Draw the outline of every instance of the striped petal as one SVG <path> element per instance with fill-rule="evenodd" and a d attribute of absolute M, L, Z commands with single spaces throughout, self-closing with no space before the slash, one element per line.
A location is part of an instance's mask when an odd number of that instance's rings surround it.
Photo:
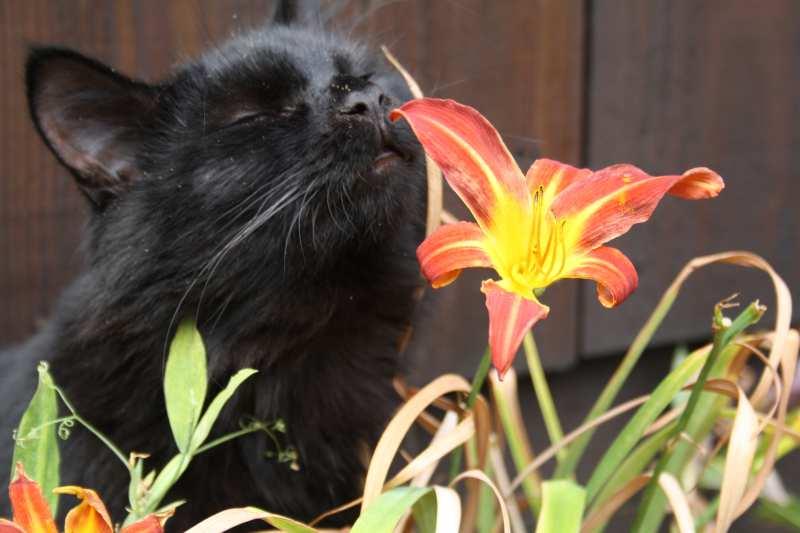
<path fill-rule="evenodd" d="M 638 287 L 638 275 L 631 261 L 621 252 L 615 248 L 603 246 L 596 249 L 587 254 L 578 261 L 575 267 L 565 274 L 564 277 L 588 279 L 596 281 L 598 299 L 602 305 L 609 308 L 614 307 L 626 299 Z"/>
<path fill-rule="evenodd" d="M 563 190 L 575 182 L 591 176 L 592 171 L 588 169 L 581 169 L 549 159 L 538 159 L 533 164 L 528 171 L 526 175 L 529 190 L 533 195 L 541 186 L 543 193 L 543 197 L 544 205 L 551 205 L 555 197 Z"/>
<path fill-rule="evenodd" d="M 66 516 L 64 533 L 113 533 L 113 526 L 109 515 L 103 502 L 95 491 L 75 486 L 58 487 L 55 492 L 62 494 L 69 494 L 75 496 L 81 500 L 79 505 L 70 510 Z"/>
<path fill-rule="evenodd" d="M 516 212 L 525 212 L 530 204 L 530 197 L 524 176 L 494 127 L 476 109 L 448 100 L 425 98 L 411 101 L 390 113 L 390 120 L 406 119 L 427 153 L 438 165 L 450 185 L 470 210 L 482 228 L 488 232 L 493 226 L 493 218 L 496 212 L 507 212 L 510 206 L 516 205 Z"/>
<path fill-rule="evenodd" d="M 547 317 L 549 308 L 536 301 L 505 290 L 497 283 L 491 280 L 483 281 L 481 290 L 486 296 L 486 305 L 489 315 L 489 343 L 491 351 L 493 364 L 499 374 L 501 379 L 510 367 L 525 334 L 536 322 Z"/>
<path fill-rule="evenodd" d="M 38 484 L 26 476 L 21 462 L 16 464 L 16 479 L 9 486 L 9 495 L 13 511 L 13 522 L 20 527 L 27 533 L 57 533 L 57 529 L 51 512 Z"/>
<path fill-rule="evenodd" d="M 0 519 L 0 533 L 25 533 L 25 530 L 18 525 L 6 519 Z"/>
<path fill-rule="evenodd" d="M 593 249 L 627 232 L 632 225 L 646 221 L 665 194 L 669 193 L 687 199 L 709 198 L 717 195 L 725 185 L 722 178 L 711 170 L 703 168 L 689 170 L 682 175 L 662 176 L 651 176 L 632 165 L 622 164 L 605 168 L 565 188 L 555 198 L 551 208 L 556 218 L 567 221 L 567 247 L 575 252 Z"/>
<path fill-rule="evenodd" d="M 447 285 L 456 279 L 462 269 L 472 267 L 491 267 L 491 262 L 483 246 L 484 235 L 482 231 L 477 225 L 467 222 L 458 222 L 440 227 L 426 239 L 417 249 L 417 257 L 423 273 L 434 288 L 439 288 Z"/>

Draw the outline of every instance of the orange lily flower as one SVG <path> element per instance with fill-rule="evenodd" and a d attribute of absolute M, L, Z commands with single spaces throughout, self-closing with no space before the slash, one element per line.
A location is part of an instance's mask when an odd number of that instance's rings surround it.
<path fill-rule="evenodd" d="M 501 279 L 484 281 L 481 289 L 485 294 L 489 317 L 489 341 L 494 366 L 502 376 L 511 365 L 524 335 L 535 323 L 548 315 L 549 308 L 538 300 L 536 293 L 562 278 L 592 279 L 596 282 L 599 302 L 606 307 L 615 307 L 634 291 L 638 283 L 637 273 L 630 260 L 617 249 L 603 245 L 628 231 L 632 225 L 646 221 L 666 193 L 689 200 L 715 197 L 724 187 L 723 178 L 708 168 L 694 168 L 680 175 L 651 176 L 634 166 L 626 164 L 614 165 L 595 172 L 544 159 L 536 160 L 526 175 L 522 173 L 494 127 L 476 110 L 453 101 L 424 98 L 411 101 L 390 113 L 391 120 L 405 118 L 430 157 L 439 165 L 447 181 L 472 213 L 477 223 L 459 222 L 441 226 L 418 247 L 417 254 L 423 273 L 435 289 L 452 283 L 465 267 L 493 268 Z"/>
<path fill-rule="evenodd" d="M 17 463 L 16 477 L 9 486 L 9 494 L 13 512 L 13 521 L 0 518 L 0 533 L 58 533 L 53 516 L 38 484 L 26 476 L 21 463 Z M 64 533 L 114 533 L 114 528 L 105 506 L 95 491 L 73 486 L 55 488 L 58 493 L 74 495 L 81 500 L 79 504 L 68 512 L 65 521 Z M 163 525 L 168 515 L 149 515 L 143 519 L 121 529 L 119 533 L 163 533 Z"/>

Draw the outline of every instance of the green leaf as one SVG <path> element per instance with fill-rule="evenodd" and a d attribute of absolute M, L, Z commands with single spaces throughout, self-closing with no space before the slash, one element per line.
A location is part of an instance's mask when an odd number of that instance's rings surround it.
<path fill-rule="evenodd" d="M 586 492 L 584 488 L 569 480 L 553 480 L 542 483 L 543 491 L 542 506 L 535 533 L 578 533 L 580 529 L 586 497 Z"/>
<path fill-rule="evenodd" d="M 700 368 L 709 354 L 701 352 L 697 352 L 687 358 L 660 383 L 653 392 L 651 396 L 638 410 L 607 450 L 598 464 L 589 480 L 586 487 L 588 499 L 592 501 L 630 452 L 643 435 L 645 431 L 670 403 L 675 395 L 692 377 Z"/>
<path fill-rule="evenodd" d="M 433 488 L 425 487 L 417 487 L 401 486 L 384 493 L 365 510 L 354 524 L 350 533 L 392 533 L 396 525 L 405 514 L 414 504 L 428 493 L 433 492 Z"/>
<path fill-rule="evenodd" d="M 436 533 L 437 505 L 437 496 L 432 490 L 419 499 L 413 506 L 412 510 L 415 523 L 417 527 L 417 533 Z"/>
<path fill-rule="evenodd" d="M 177 446 L 182 453 L 188 453 L 193 433 L 200 417 L 205 400 L 207 385 L 206 354 L 202 339 L 193 321 L 187 318 L 180 324 L 172 341 L 166 365 L 164 381 L 164 391 L 168 418 Z"/>
<path fill-rule="evenodd" d="M 38 365 L 38 384 L 35 393 L 21 419 L 17 429 L 11 471 L 14 476 L 16 462 L 21 462 L 28 476 L 40 485 L 51 509 L 55 514 L 57 510 L 58 496 L 51 491 L 59 485 L 59 464 L 60 460 L 55 423 L 58 417 L 58 410 L 53 381 L 48 371 L 47 363 L 43 362 Z"/>
<path fill-rule="evenodd" d="M 189 453 L 192 453 L 204 443 L 210 432 L 223 407 L 229 400 L 240 385 L 246 380 L 257 372 L 255 369 L 242 369 L 232 376 L 224 389 L 220 391 L 209 405 L 199 422 L 192 436 Z"/>

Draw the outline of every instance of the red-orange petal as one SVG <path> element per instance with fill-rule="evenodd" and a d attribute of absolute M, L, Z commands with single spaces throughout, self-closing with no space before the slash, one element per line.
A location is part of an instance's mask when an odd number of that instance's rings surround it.
<path fill-rule="evenodd" d="M 546 205 L 549 205 L 554 198 L 563 190 L 575 182 L 583 179 L 591 175 L 592 171 L 588 169 L 581 169 L 549 159 L 537 159 L 532 165 L 526 174 L 526 178 L 530 192 L 533 193 L 540 187 L 544 189 Z"/>
<path fill-rule="evenodd" d="M 486 296 L 486 305 L 489 315 L 489 344 L 491 351 L 493 365 L 497 370 L 501 379 L 512 364 L 515 356 L 525 334 L 536 322 L 547 317 L 550 309 L 537 301 L 525 298 L 518 294 L 504 290 L 498 283 L 491 280 L 483 281 L 481 290 Z"/>
<path fill-rule="evenodd" d="M 624 301 L 638 287 L 638 275 L 633 264 L 622 252 L 615 248 L 604 246 L 596 249 L 586 255 L 572 270 L 565 274 L 565 277 L 588 279 L 596 281 L 598 299 L 602 305 L 609 308 L 614 307 Z"/>
<path fill-rule="evenodd" d="M 162 516 L 161 517 L 151 514 L 140 520 L 121 529 L 119 533 L 162 533 L 164 530 L 164 522 L 166 521 L 166 517 Z"/>
<path fill-rule="evenodd" d="M 390 113 L 390 120 L 406 119 L 428 155 L 437 163 L 449 184 L 470 210 L 483 229 L 491 228 L 492 210 L 505 198 L 509 198 L 525 206 L 529 206 L 530 198 L 524 176 L 496 130 L 477 110 L 450 100 L 424 98 L 410 101 Z"/>
<path fill-rule="evenodd" d="M 9 486 L 9 495 L 13 512 L 13 522 L 20 527 L 27 533 L 57 533 L 57 529 L 50 509 L 43 495 L 40 487 L 37 483 L 26 476 L 21 462 L 16 464 L 16 477 Z"/>
<path fill-rule="evenodd" d="M 443 287 L 456 279 L 462 269 L 472 267 L 491 267 L 491 262 L 483 246 L 484 233 L 477 225 L 467 222 L 457 222 L 440 227 L 421 243 L 417 250 L 417 256 L 423 274 L 430 282 L 434 288 Z"/>
<path fill-rule="evenodd" d="M 0 533 L 25 533 L 25 530 L 18 525 L 6 519 L 0 519 Z"/>
<path fill-rule="evenodd" d="M 570 244 L 576 251 L 593 249 L 627 232 L 632 225 L 646 221 L 665 194 L 670 193 L 683 198 L 696 199 L 715 197 L 725 185 L 719 175 L 708 169 L 693 169 L 681 175 L 663 176 L 651 176 L 633 165 L 621 164 L 602 169 L 564 189 L 555 199 L 551 207 L 556 219 L 567 220 L 567 233 L 575 236 Z"/>
<path fill-rule="evenodd" d="M 75 486 L 63 486 L 54 490 L 61 494 L 69 494 L 75 496 L 82 501 L 67 513 L 64 533 L 113 533 L 113 527 L 111 519 L 104 504 L 97 493 L 93 490 Z"/>
<path fill-rule="evenodd" d="M 716 197 L 724 187 L 724 182 L 720 175 L 712 170 L 705 167 L 697 167 L 684 172 L 678 181 L 669 189 L 668 194 L 686 199 L 704 199 Z"/>

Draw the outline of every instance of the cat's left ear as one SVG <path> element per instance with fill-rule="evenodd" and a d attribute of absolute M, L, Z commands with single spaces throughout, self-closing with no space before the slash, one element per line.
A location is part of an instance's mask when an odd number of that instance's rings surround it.
<path fill-rule="evenodd" d="M 109 67 L 76 52 L 59 48 L 38 48 L 31 51 L 27 64 L 26 77 L 30 111 L 35 125 L 49 147 L 61 162 L 72 171 L 82 191 L 96 208 L 102 210 L 112 200 L 127 189 L 142 174 L 136 163 L 145 141 L 145 124 L 151 117 L 157 98 L 156 89 L 120 75 Z"/>

